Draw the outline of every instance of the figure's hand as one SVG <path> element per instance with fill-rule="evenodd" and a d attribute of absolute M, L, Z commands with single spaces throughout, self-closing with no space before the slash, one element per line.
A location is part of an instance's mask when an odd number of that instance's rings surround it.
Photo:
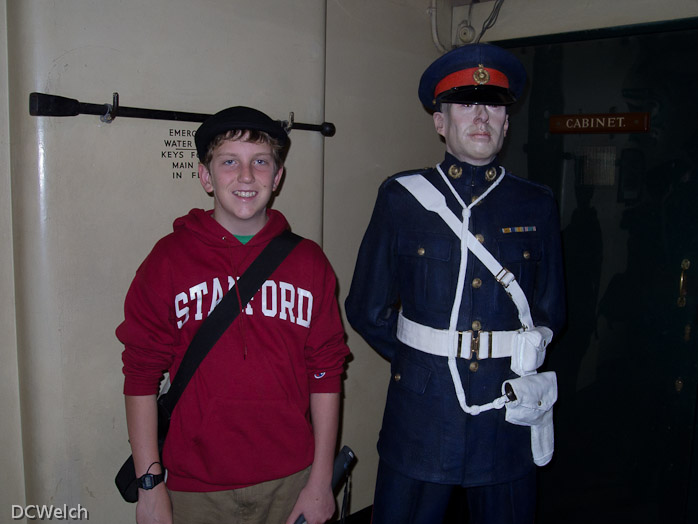
<path fill-rule="evenodd" d="M 325 486 L 314 486 L 308 483 L 302 490 L 290 515 L 285 524 L 294 524 L 300 515 L 302 514 L 308 524 L 323 524 L 329 520 L 334 514 L 336 506 L 334 495 L 329 485 Z"/>
<path fill-rule="evenodd" d="M 172 524 L 173 522 L 171 502 L 166 487 L 164 483 L 161 483 L 151 490 L 147 490 L 139 489 L 139 497 L 136 508 L 136 520 L 137 524 Z"/>

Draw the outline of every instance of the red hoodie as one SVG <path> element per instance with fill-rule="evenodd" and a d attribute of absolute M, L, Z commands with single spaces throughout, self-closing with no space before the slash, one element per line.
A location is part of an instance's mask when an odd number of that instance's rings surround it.
<path fill-rule="evenodd" d="M 309 416 L 309 394 L 339 392 L 345 357 L 350 350 L 346 347 L 335 294 L 336 282 L 332 268 L 319 246 L 305 238 L 274 272 L 202 362 L 181 397 L 173 413 L 162 461 L 168 472 L 167 487 L 177 491 L 213 491 L 233 489 L 287 476 L 308 467 L 313 461 L 314 445 Z M 195 209 L 174 222 L 174 232 L 159 241 L 137 271 L 125 301 L 125 320 L 115 332 L 125 347 L 122 355 L 125 395 L 151 395 L 157 393 L 164 370 L 174 377 L 189 343 L 207 315 L 268 242 L 289 227 L 287 221 L 279 211 L 268 210 L 268 223 L 245 246 L 212 218 L 212 212 Z"/>

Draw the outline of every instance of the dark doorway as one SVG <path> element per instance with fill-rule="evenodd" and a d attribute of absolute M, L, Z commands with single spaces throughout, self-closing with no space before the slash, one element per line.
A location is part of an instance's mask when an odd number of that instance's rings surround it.
<path fill-rule="evenodd" d="M 530 75 L 528 95 L 511 116 L 510 138 L 501 162 L 516 174 L 551 186 L 557 195 L 561 217 L 568 300 L 568 323 L 549 352 L 547 368 L 558 373 L 559 399 L 555 407 L 556 453 L 552 463 L 539 470 L 539 523 L 697 522 L 696 398 L 698 386 L 698 106 L 698 19 L 679 22 L 497 43 L 509 48 L 523 60 Z M 649 112 L 650 126 L 648 132 L 604 134 L 550 134 L 550 115 Z"/>

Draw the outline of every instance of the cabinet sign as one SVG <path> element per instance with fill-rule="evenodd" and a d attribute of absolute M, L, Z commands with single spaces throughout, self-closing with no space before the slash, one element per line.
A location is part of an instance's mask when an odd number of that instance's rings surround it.
<path fill-rule="evenodd" d="M 549 120 L 549 132 L 555 134 L 584 134 L 615 133 L 632 133 L 645 132 L 649 131 L 650 114 L 646 112 L 639 113 L 582 114 L 570 115 L 552 115 Z"/>

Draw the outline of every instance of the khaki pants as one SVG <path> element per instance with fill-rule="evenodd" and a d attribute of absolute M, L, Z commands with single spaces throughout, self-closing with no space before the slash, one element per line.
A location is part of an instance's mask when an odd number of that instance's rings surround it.
<path fill-rule="evenodd" d="M 185 492 L 169 491 L 173 507 L 174 524 L 283 524 L 291 512 L 300 492 L 307 482 L 311 468 L 306 469 L 284 478 L 270 481 L 239 489 L 214 492 Z"/>

